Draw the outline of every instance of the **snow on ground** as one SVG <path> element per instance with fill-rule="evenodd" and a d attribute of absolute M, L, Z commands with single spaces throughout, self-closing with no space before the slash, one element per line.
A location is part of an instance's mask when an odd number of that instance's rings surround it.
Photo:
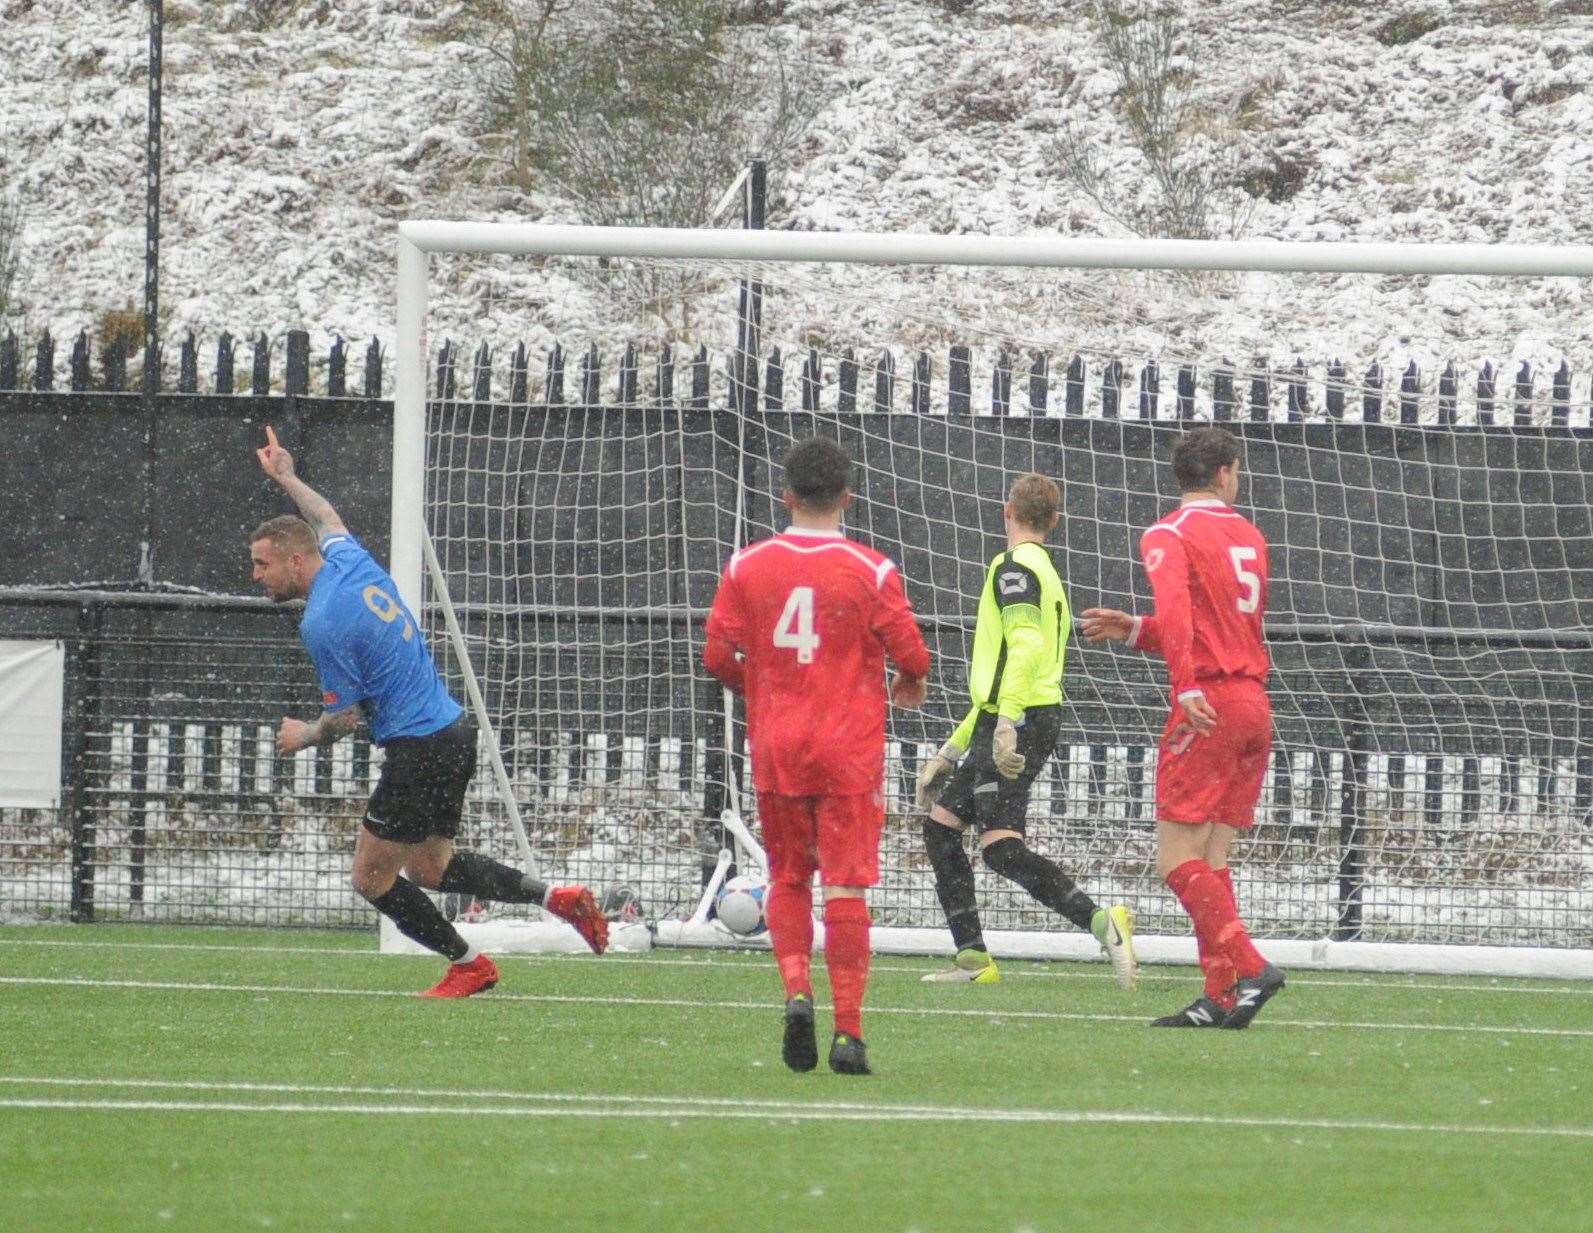
<path fill-rule="evenodd" d="M 286 797 L 271 830 L 246 806 L 173 794 L 136 813 L 113 799 L 96 820 L 95 903 L 106 918 L 253 924 L 352 925 L 371 919 L 347 880 L 353 828 L 363 797 L 356 794 Z M 1593 854 L 1568 799 L 1539 801 L 1531 814 L 1450 815 L 1426 826 L 1418 813 L 1391 814 L 1374 801 L 1367 825 L 1362 915 L 1369 940 L 1588 947 L 1593 944 Z M 636 887 L 651 920 L 690 914 L 701 887 L 700 798 L 673 792 L 588 788 L 528 791 L 522 805 L 542 877 L 595 887 Z M 1156 873 L 1152 832 L 1126 812 L 1127 790 L 1120 784 L 1079 809 L 1036 801 L 1033 840 L 1039 850 L 1055 854 L 1101 901 L 1133 904 L 1146 932 L 1184 932 L 1183 918 Z M 1248 844 L 1238 890 L 1256 929 L 1267 936 L 1320 937 L 1330 933 L 1337 917 L 1340 861 L 1337 822 L 1263 804 L 1260 830 Z M 0 812 L 0 921 L 62 916 L 68 910 L 71 878 L 70 835 L 66 824 Z M 938 928 L 941 919 L 912 815 L 893 810 L 881 846 L 882 883 L 869 897 L 880 924 Z M 1051 930 L 1066 926 L 1026 895 L 981 866 L 975 872 L 988 929 Z M 508 856 L 518 845 L 487 784 L 478 777 L 469 810 L 471 847 Z M 137 904 L 132 890 L 135 853 L 143 884 Z M 141 818 L 145 838 L 135 846 L 131 825 Z M 519 910 L 498 906 L 493 913 L 513 917 Z"/>
<path fill-rule="evenodd" d="M 168 348 L 192 330 L 212 347 L 217 334 L 310 328 L 319 355 L 333 337 L 392 340 L 395 223 L 407 217 L 580 221 L 560 200 L 495 185 L 464 68 L 481 52 L 444 36 L 462 5 L 428 0 L 305 3 L 277 30 L 250 29 L 241 0 L 167 2 L 163 298 Z M 1385 5 L 1224 0 L 1192 6 L 1192 66 L 1207 96 L 1235 115 L 1257 165 L 1288 167 L 1300 182 L 1288 200 L 1260 201 L 1247 234 L 1258 239 L 1593 243 L 1593 217 L 1583 204 L 1593 172 L 1593 5 L 1583 0 L 1401 0 Z M 809 48 L 804 64 L 827 101 L 770 209 L 772 227 L 1066 235 L 1122 234 L 1059 178 L 1046 147 L 1061 124 L 1081 125 L 1127 185 L 1139 172 L 1114 111 L 1113 82 L 1078 0 L 979 0 L 961 15 L 911 0 L 793 0 L 778 21 Z M 1213 358 L 1370 362 L 1531 359 L 1542 368 L 1570 355 L 1583 402 L 1593 358 L 1593 299 L 1576 280 L 1237 278 L 1198 288 L 1154 278 L 843 273 L 794 275 L 771 293 L 771 341 L 813 341 L 829 349 L 1025 339 L 1048 347 Z M 9 52 L 0 63 L 0 183 L 18 194 L 25 215 L 20 292 L 28 338 L 46 324 L 62 339 L 142 300 L 144 6 L 101 0 L 0 0 Z M 456 269 L 434 300 L 432 336 L 573 346 L 657 337 L 658 323 L 621 313 L 588 279 L 521 259 Z M 700 308 L 695 336 L 721 351 L 734 336 L 729 293 Z M 1398 42 L 1392 22 L 1427 33 Z"/>

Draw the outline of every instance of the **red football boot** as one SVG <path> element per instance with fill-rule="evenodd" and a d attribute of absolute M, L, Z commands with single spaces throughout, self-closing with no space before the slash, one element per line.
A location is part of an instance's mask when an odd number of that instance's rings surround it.
<path fill-rule="evenodd" d="M 436 985 L 418 996 L 429 998 L 464 998 L 493 988 L 499 980 L 499 971 L 488 955 L 482 954 L 470 962 L 450 964 L 443 978 Z"/>
<path fill-rule="evenodd" d="M 596 954 L 602 954 L 608 945 L 608 921 L 599 908 L 591 892 L 582 885 L 551 887 L 545 907 L 548 911 L 571 924 Z"/>

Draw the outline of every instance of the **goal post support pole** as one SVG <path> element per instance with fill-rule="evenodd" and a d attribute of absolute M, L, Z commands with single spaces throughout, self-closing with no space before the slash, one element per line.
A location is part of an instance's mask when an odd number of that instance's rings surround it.
<path fill-rule="evenodd" d="M 404 237 L 401 232 L 398 248 L 394 397 L 389 570 L 404 602 L 418 618 L 422 610 L 423 537 L 424 533 L 426 352 L 424 325 L 427 305 L 428 253 Z"/>
<path fill-rule="evenodd" d="M 537 878 L 538 870 L 503 758 L 495 727 L 491 721 L 445 579 L 429 533 L 422 527 L 422 545 L 426 564 L 465 685 L 468 698 L 480 730 L 486 737 L 486 749 L 501 799 L 510 821 L 526 873 Z"/>
<path fill-rule="evenodd" d="M 721 815 L 721 823 L 725 830 L 734 836 L 745 852 L 755 860 L 763 871 L 765 878 L 769 877 L 769 865 L 767 855 L 764 849 L 754 837 L 738 813 L 734 808 L 726 808 Z"/>

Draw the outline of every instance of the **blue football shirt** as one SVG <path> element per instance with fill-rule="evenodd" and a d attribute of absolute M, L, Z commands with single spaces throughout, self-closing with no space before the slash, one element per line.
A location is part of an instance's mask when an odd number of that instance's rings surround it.
<path fill-rule="evenodd" d="M 451 697 L 437 670 L 421 630 L 402 600 L 390 576 L 352 535 L 342 533 L 325 536 L 320 545 L 324 563 L 315 576 L 300 623 L 300 634 L 319 675 L 326 710 L 336 712 L 358 703 L 363 706 L 374 740 L 381 745 L 394 738 L 430 735 L 448 726 L 462 714 L 462 707 Z"/>

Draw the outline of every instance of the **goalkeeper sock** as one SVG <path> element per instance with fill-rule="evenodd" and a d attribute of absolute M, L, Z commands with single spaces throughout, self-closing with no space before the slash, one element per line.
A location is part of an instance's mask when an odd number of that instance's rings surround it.
<path fill-rule="evenodd" d="M 960 831 L 925 818 L 922 827 L 926 850 L 934 872 L 937 893 L 957 950 L 986 950 L 975 898 L 974 873 Z"/>
<path fill-rule="evenodd" d="M 416 884 L 399 875 L 389 890 L 382 895 L 369 900 L 373 907 L 392 920 L 400 932 L 430 950 L 443 955 L 453 963 L 463 962 L 470 953 L 470 947 L 427 894 Z"/>
<path fill-rule="evenodd" d="M 1196 858 L 1185 862 L 1167 874 L 1166 883 L 1184 906 L 1194 925 L 1199 943 L 1212 956 L 1226 958 L 1241 978 L 1258 975 L 1266 962 L 1255 949 L 1235 911 L 1231 896 L 1223 882 L 1206 861 Z"/>
<path fill-rule="evenodd" d="M 765 910 L 771 943 L 787 998 L 800 994 L 812 995 L 810 968 L 814 930 L 811 887 L 809 883 L 776 882 L 769 887 Z"/>
<path fill-rule="evenodd" d="M 830 979 L 836 1032 L 861 1039 L 861 1009 L 870 961 L 870 914 L 865 900 L 854 897 L 835 897 L 824 902 L 825 958 Z"/>
<path fill-rule="evenodd" d="M 1092 932 L 1092 919 L 1099 907 L 1058 865 L 1034 852 L 1019 838 L 1008 837 L 984 847 L 983 858 L 988 867 L 1022 887 L 1043 905 L 1060 914 L 1081 929 Z"/>
<path fill-rule="evenodd" d="M 469 894 L 481 899 L 499 902 L 544 904 L 549 885 L 482 854 L 471 852 L 456 852 L 442 875 L 437 889 L 449 893 Z"/>

